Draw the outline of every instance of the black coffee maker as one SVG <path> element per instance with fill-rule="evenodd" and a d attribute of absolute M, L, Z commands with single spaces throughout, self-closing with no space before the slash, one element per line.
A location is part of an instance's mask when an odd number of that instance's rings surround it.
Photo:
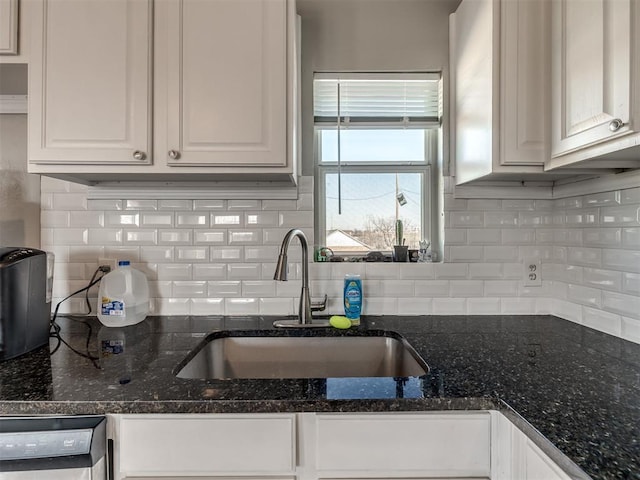
<path fill-rule="evenodd" d="M 8 360 L 31 351 L 49 343 L 51 304 L 51 290 L 53 267 L 53 255 L 33 248 L 15 247 L 0 247 L 0 361 Z"/>

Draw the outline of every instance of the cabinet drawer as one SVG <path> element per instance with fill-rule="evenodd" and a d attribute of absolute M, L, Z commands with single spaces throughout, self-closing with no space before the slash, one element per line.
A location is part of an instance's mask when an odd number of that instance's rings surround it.
<path fill-rule="evenodd" d="M 292 472 L 295 466 L 295 415 L 191 415 L 176 415 L 122 416 L 119 425 L 120 450 L 119 465 L 122 474 L 135 475 L 171 474 L 182 475 L 277 473 Z"/>
<path fill-rule="evenodd" d="M 475 413 L 401 414 L 395 413 L 375 415 L 318 415 L 316 426 L 316 464 L 321 477 L 338 478 L 372 476 L 419 477 L 440 476 L 449 478 L 459 476 L 488 477 L 490 473 L 490 418 L 488 413 Z"/>

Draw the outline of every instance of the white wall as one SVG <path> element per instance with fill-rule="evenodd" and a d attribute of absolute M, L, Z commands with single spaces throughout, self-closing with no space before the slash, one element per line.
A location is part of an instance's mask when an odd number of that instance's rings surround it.
<path fill-rule="evenodd" d="M 38 175 L 27 174 L 27 116 L 23 114 L 0 114 L 0 246 L 27 246 L 39 248 L 40 244 L 40 180 Z M 14 95 L 26 93 L 26 80 L 27 70 L 26 65 L 1 64 L 0 69 L 0 94 Z"/>

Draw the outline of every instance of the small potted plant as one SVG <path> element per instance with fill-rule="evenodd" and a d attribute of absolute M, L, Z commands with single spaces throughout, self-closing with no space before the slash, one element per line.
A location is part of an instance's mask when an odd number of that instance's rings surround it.
<path fill-rule="evenodd" d="M 403 222 L 399 218 L 396 222 L 396 243 L 393 248 L 393 262 L 407 262 L 408 258 L 408 247 L 405 243 L 403 227 Z"/>

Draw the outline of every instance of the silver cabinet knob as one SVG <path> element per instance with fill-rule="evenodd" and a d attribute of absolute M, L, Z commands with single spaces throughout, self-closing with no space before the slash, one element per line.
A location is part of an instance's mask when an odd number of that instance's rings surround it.
<path fill-rule="evenodd" d="M 146 155 L 145 152 L 140 151 L 136 150 L 133 154 L 133 158 L 136 160 L 144 160 L 146 159 Z"/>
<path fill-rule="evenodd" d="M 170 150 L 168 153 L 168 155 L 171 159 L 176 160 L 180 158 L 180 152 L 176 150 Z"/>
<path fill-rule="evenodd" d="M 623 121 L 620 119 L 613 119 L 609 124 L 609 129 L 611 132 L 615 132 L 619 130 L 621 127 L 625 125 Z"/>

